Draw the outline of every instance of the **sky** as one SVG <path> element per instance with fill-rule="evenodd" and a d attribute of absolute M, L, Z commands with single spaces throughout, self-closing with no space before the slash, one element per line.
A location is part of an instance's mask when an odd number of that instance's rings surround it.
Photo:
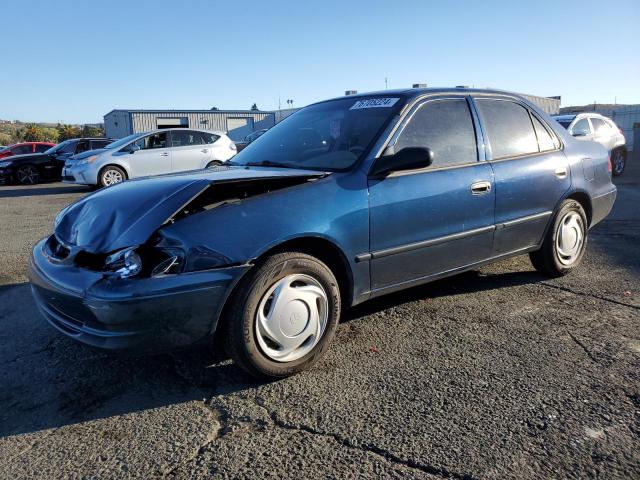
<path fill-rule="evenodd" d="M 420 82 L 435 87 L 463 85 L 497 88 L 541 96 L 562 95 L 562 105 L 593 103 L 640 103 L 640 52 L 636 35 L 640 26 L 640 0 L 618 0 L 612 3 L 588 0 L 534 1 L 374 1 L 323 0 L 319 1 L 219 1 L 176 0 L 36 1 L 3 1 L 0 10 L 3 25 L 0 76 L 0 119 L 73 123 L 96 123 L 113 108 L 128 109 L 248 109 L 255 102 L 261 110 L 274 110 L 291 98 L 295 107 L 344 94 L 344 90 L 373 91 L 388 88 L 404 88 Z"/>

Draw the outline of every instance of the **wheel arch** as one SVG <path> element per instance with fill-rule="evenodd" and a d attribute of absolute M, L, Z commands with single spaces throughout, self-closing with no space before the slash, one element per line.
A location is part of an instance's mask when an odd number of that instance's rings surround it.
<path fill-rule="evenodd" d="M 590 196 L 586 192 L 578 190 L 568 194 L 564 199 L 571 199 L 577 201 L 581 205 L 585 212 L 587 219 L 588 226 L 590 226 L 592 221 L 592 215 L 593 213 L 592 208 L 592 204 Z M 560 202 L 557 208 L 559 208 Z"/>
<path fill-rule="evenodd" d="M 124 171 L 126 177 L 125 181 L 131 178 L 129 170 L 126 166 L 120 163 L 114 162 L 109 162 L 104 165 L 98 170 L 97 179 L 96 179 L 99 184 L 100 180 L 100 177 L 105 169 L 109 167 L 117 167 Z"/>

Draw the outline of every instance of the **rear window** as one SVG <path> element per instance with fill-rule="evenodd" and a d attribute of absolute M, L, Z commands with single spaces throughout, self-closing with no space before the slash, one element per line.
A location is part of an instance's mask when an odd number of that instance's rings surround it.
<path fill-rule="evenodd" d="M 591 121 L 592 125 L 594 129 L 596 135 L 601 134 L 608 134 L 609 132 L 608 133 L 609 128 L 608 127 L 602 119 L 598 118 L 593 118 L 592 116 Z"/>
<path fill-rule="evenodd" d="M 477 99 L 476 103 L 488 134 L 493 160 L 524 155 L 538 152 L 538 143 L 528 111 L 522 106 L 512 101 L 493 99 Z"/>
<path fill-rule="evenodd" d="M 216 142 L 220 137 L 221 136 L 211 133 L 205 133 L 203 132 L 202 134 L 204 138 L 205 143 L 210 144 L 212 144 Z"/>
<path fill-rule="evenodd" d="M 550 133 L 544 126 L 540 120 L 534 115 L 532 115 L 532 118 L 537 138 L 538 139 L 539 149 L 541 152 L 553 150 L 559 148 L 559 142 L 555 136 Z"/>

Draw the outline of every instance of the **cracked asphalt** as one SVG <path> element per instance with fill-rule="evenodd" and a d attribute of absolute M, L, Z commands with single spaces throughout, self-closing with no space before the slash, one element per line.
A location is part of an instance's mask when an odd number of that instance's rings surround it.
<path fill-rule="evenodd" d="M 618 183 L 620 196 L 610 217 L 591 232 L 587 254 L 578 272 L 552 281 L 537 274 L 524 256 L 366 303 L 346 312 L 327 356 L 310 371 L 282 381 L 260 384 L 245 377 L 228 359 L 203 350 L 152 357 L 120 357 L 89 349 L 58 334 L 39 317 L 26 283 L 25 268 L 31 245 L 51 231 L 55 213 L 87 190 L 56 183 L 34 187 L 0 186 L 0 323 L 0 478 L 203 478 L 525 478 L 640 478 L 640 165 L 634 165 Z"/>

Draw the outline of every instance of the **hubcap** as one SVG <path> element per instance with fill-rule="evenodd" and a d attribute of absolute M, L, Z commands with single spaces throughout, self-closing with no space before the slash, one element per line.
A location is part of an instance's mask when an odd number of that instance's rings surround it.
<path fill-rule="evenodd" d="M 582 217 L 576 212 L 569 212 L 562 218 L 557 232 L 556 243 L 556 247 L 559 261 L 564 265 L 568 266 L 574 263 L 580 254 L 584 241 L 584 227 Z"/>
<path fill-rule="evenodd" d="M 619 174 L 623 171 L 624 167 L 624 156 L 622 152 L 618 150 L 618 151 L 615 152 L 613 163 L 614 167 L 614 171 Z"/>
<path fill-rule="evenodd" d="M 288 362 L 301 358 L 312 350 L 321 339 L 327 325 L 329 305 L 327 295 L 323 287 L 317 280 L 310 276 L 302 274 L 289 275 L 278 281 L 264 294 L 259 304 L 255 320 L 257 341 L 263 353 L 271 359 L 280 362 Z"/>
<path fill-rule="evenodd" d="M 121 173 L 119 171 L 115 170 L 107 170 L 103 175 L 103 183 L 107 186 L 122 182 L 123 181 L 123 177 Z"/>
<path fill-rule="evenodd" d="M 38 176 L 37 171 L 32 167 L 28 166 L 23 168 L 18 171 L 18 179 L 20 183 L 27 184 L 32 184 L 36 183 Z"/>

